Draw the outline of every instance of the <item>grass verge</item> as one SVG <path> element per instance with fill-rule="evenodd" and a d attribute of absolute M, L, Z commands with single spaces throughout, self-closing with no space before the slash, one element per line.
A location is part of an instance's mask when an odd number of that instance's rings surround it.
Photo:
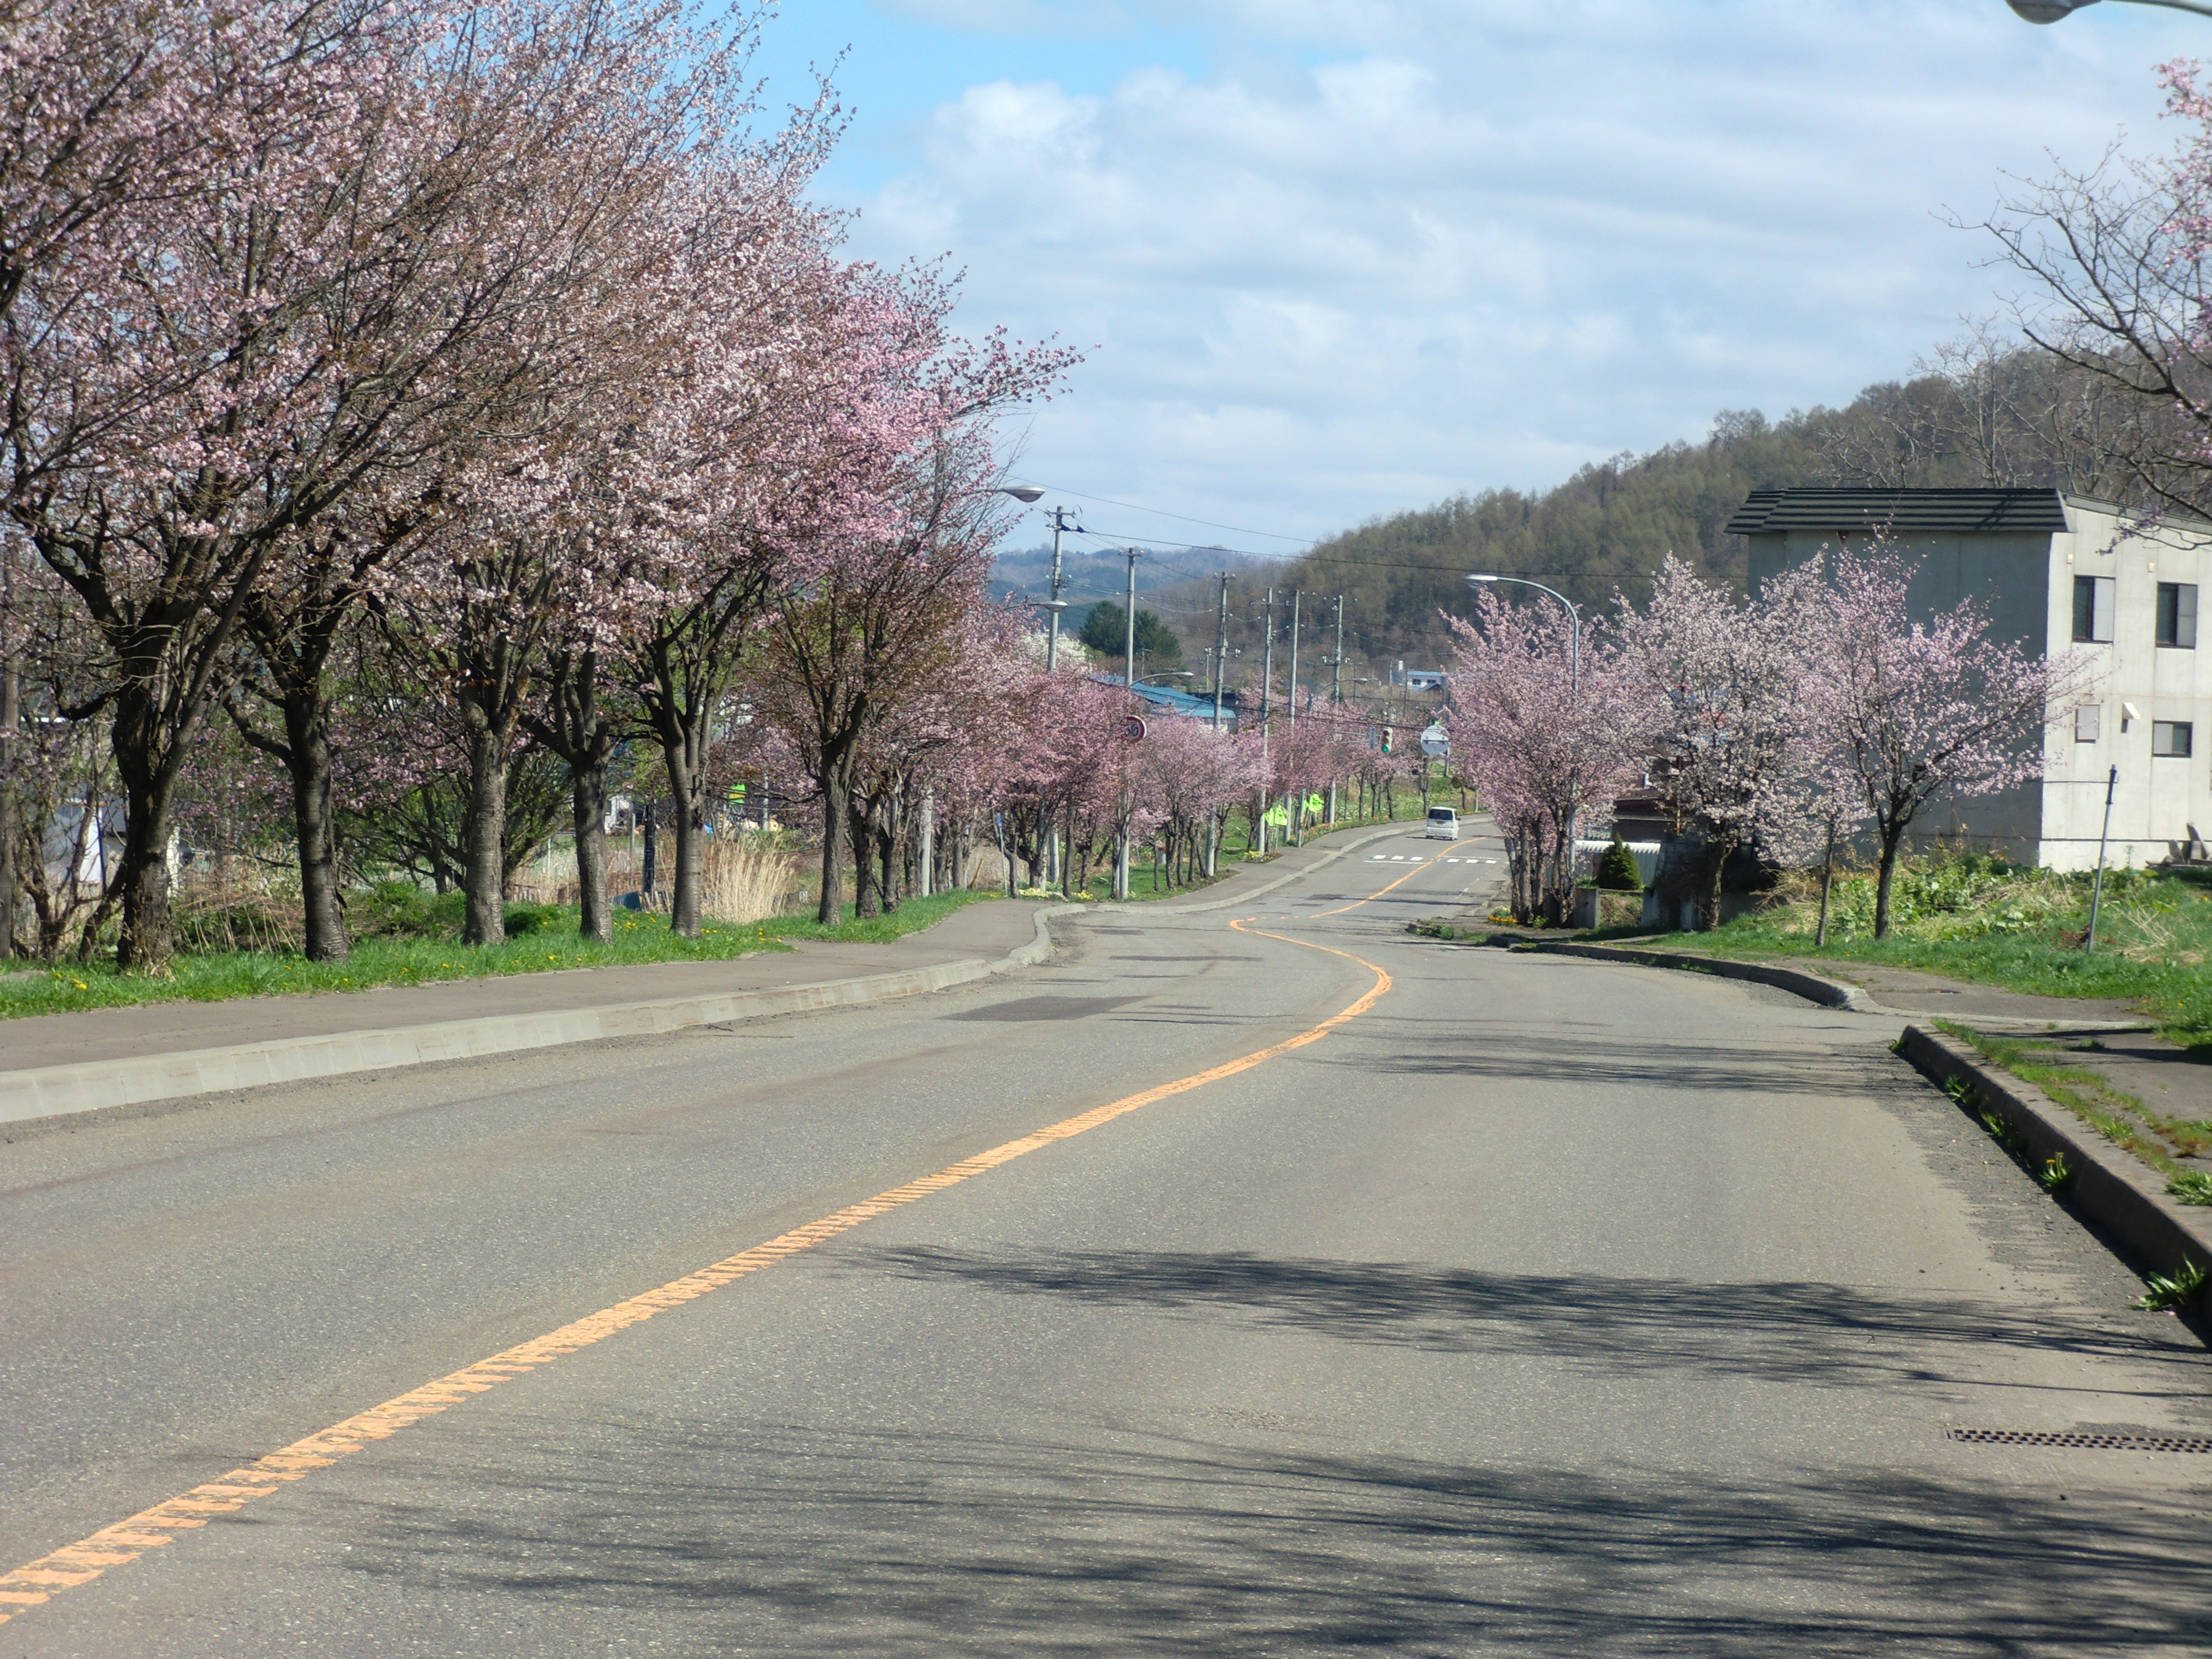
<path fill-rule="evenodd" d="M 370 937 L 359 941 L 345 963 L 319 963 L 282 952 L 230 951 L 179 955 L 167 977 L 118 974 L 110 964 L 76 964 L 0 976 L 0 1018 L 175 1000 L 217 1001 L 252 996 L 356 990 L 568 969 L 678 961 L 726 960 L 790 948 L 790 940 L 887 942 L 927 927 L 968 903 L 994 896 L 963 890 L 902 901 L 890 915 L 856 921 L 848 905 L 842 925 L 825 928 L 811 916 L 786 916 L 741 926 L 708 922 L 696 940 L 674 935 L 662 916 L 617 911 L 609 943 L 580 939 L 577 912 L 568 907 L 510 906 L 510 938 L 497 946 L 466 947 L 447 937 Z"/>
<path fill-rule="evenodd" d="M 1972 856 L 1917 860 L 1900 872 L 1893 932 L 1884 940 L 1871 937 L 1871 878 L 1861 876 L 1838 880 L 1827 945 L 1814 945 L 1816 901 L 1804 895 L 1711 933 L 1656 935 L 1617 928 L 1586 937 L 1751 959 L 1780 957 L 1893 966 L 2045 996 L 2114 1000 L 2140 1007 L 2169 1040 L 2191 1047 L 2212 1044 L 2212 888 L 2181 877 L 2126 870 L 2108 872 L 2096 954 L 2081 949 L 2089 895 L 2087 877 L 2010 867 L 1999 861 Z"/>
<path fill-rule="evenodd" d="M 2053 1044 L 1991 1036 L 1952 1021 L 1939 1019 L 1933 1022 L 1939 1029 L 1973 1048 L 1986 1061 L 2034 1086 L 2110 1141 L 2173 1181 L 2189 1173 L 2175 1158 L 2197 1155 L 2212 1147 L 2212 1125 L 2171 1119 L 2160 1114 L 2133 1096 L 2116 1089 L 2094 1071 L 2064 1064 Z"/>

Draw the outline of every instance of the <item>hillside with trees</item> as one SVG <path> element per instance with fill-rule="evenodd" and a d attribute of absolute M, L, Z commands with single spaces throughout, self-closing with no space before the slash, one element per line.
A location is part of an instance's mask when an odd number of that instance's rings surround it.
<path fill-rule="evenodd" d="M 1322 541 L 1303 557 L 1241 581 L 1233 599 L 1231 641 L 1246 669 L 1261 638 L 1261 588 L 1303 591 L 1308 617 L 1324 617 L 1334 594 L 1345 594 L 1346 672 L 1366 674 L 1397 662 L 1435 667 L 1446 650 L 1440 611 L 1471 615 L 1470 571 L 1526 575 L 1559 588 L 1583 605 L 1604 609 L 1618 591 L 1639 602 L 1669 553 L 1714 580 L 1741 586 L 1747 564 L 1744 542 L 1722 528 L 1753 489 L 1820 483 L 1894 487 L 2056 487 L 2145 506 L 2160 498 L 2160 479 L 2141 458 L 2174 451 L 2155 402 L 2118 396 L 2101 376 L 2038 350 L 1983 338 L 1944 349 L 1911 380 L 1872 385 L 1842 409 L 1819 407 L 1770 421 L 1756 410 L 1722 411 L 1705 439 L 1590 464 L 1549 490 L 1488 489 L 1371 521 Z M 1183 631 L 1188 655 L 1212 643 L 1211 591 L 1188 590 L 1163 589 L 1158 597 Z"/>

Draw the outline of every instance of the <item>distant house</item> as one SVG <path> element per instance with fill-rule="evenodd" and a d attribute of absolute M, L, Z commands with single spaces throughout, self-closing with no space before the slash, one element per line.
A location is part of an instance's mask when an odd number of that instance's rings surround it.
<path fill-rule="evenodd" d="M 2091 701 L 2046 735 L 2046 775 L 2039 781 L 2002 795 L 1949 803 L 1921 825 L 1922 835 L 1949 834 L 2015 860 L 2078 871 L 2094 863 L 2109 769 L 2118 767 L 2110 859 L 2140 865 L 2160 860 L 2212 817 L 2212 668 L 2197 647 L 2199 595 L 2212 574 L 2212 524 L 2171 520 L 2148 527 L 2108 502 L 2050 489 L 1897 489 L 1797 488 L 1754 491 L 1725 528 L 1747 538 L 1752 590 L 1820 550 L 1888 534 L 1894 550 L 1919 565 L 1910 598 L 1915 617 L 1929 617 L 1971 595 L 1988 608 L 1994 637 L 2020 642 L 2034 654 L 2086 654 L 2099 675 Z"/>
<path fill-rule="evenodd" d="M 1215 711 L 1212 691 L 1194 693 L 1168 687 L 1139 684 L 1127 689 L 1164 714 L 1187 716 L 1211 722 Z M 1224 690 L 1222 698 L 1222 722 L 1224 730 L 1234 729 L 1238 723 L 1239 693 Z M 1095 674 L 1089 677 L 1097 683 L 1122 688 L 1125 682 L 1121 675 Z"/>

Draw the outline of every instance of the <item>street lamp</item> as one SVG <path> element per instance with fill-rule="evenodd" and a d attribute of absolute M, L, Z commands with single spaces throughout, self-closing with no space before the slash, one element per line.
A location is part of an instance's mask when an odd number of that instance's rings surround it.
<path fill-rule="evenodd" d="M 1192 678 L 1196 677 L 1194 671 L 1156 671 L 1137 678 L 1134 681 L 1131 682 L 1132 685 L 1140 685 L 1149 679 L 1176 678 Z"/>
<path fill-rule="evenodd" d="M 2007 0 L 2011 9 L 2024 21 L 2042 25 L 2053 24 L 2090 4 L 2097 3 L 2097 0 Z M 2128 0 L 2128 3 L 2155 5 L 2212 17 L 2212 4 L 2201 3 L 2199 0 Z"/>
<path fill-rule="evenodd" d="M 1024 504 L 1033 504 L 1042 497 L 1045 492 L 1041 487 L 1030 485 L 1000 486 L 992 492 L 1008 495 Z"/>

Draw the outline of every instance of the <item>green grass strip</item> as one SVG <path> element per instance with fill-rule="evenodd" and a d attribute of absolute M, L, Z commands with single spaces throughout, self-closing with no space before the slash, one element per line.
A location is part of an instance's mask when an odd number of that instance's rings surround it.
<path fill-rule="evenodd" d="M 2028 1045 L 1992 1037 L 1948 1019 L 1933 1022 L 1939 1029 L 1966 1042 L 1992 1064 L 2032 1085 L 2107 1139 L 2170 1178 L 2184 1173 L 2182 1166 L 2124 1113 L 2148 1115 L 2140 1100 L 2113 1089 L 2098 1074 L 2081 1068 L 2048 1065 L 2032 1058 L 2035 1050 Z"/>
<path fill-rule="evenodd" d="M 246 997 L 428 984 L 483 977 L 676 961 L 715 961 L 787 950 L 793 940 L 887 943 L 928 927 L 958 908 L 995 896 L 966 890 L 902 901 L 890 915 L 856 921 L 848 903 L 842 925 L 825 928 L 811 916 L 785 916 L 750 924 L 705 923 L 696 940 L 672 934 L 664 915 L 617 910 L 610 942 L 581 939 L 576 910 L 565 907 L 510 906 L 510 918 L 526 927 L 495 946 L 466 947 L 447 938 L 374 938 L 360 940 L 345 963 L 324 964 L 283 952 L 232 951 L 178 955 L 167 976 L 118 974 L 111 964 L 70 964 L 0 975 L 0 1018 L 169 1001 L 218 1001 Z"/>

